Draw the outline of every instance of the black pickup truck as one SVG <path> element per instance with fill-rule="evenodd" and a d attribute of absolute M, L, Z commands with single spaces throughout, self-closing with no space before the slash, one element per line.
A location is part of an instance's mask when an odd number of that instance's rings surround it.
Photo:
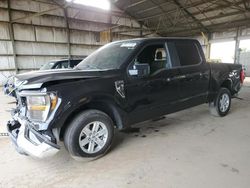
<path fill-rule="evenodd" d="M 241 65 L 236 64 L 206 63 L 202 48 L 197 40 L 172 38 L 152 38 L 150 39 L 137 39 L 113 42 L 102 47 L 90 55 L 72 70 L 61 70 L 39 71 L 17 75 L 15 79 L 15 94 L 17 101 L 17 107 L 12 113 L 13 119 L 7 123 L 9 134 L 19 153 L 41 158 L 53 155 L 60 150 L 59 142 L 63 141 L 66 148 L 72 156 L 85 157 L 95 157 L 105 154 L 110 147 L 114 136 L 114 129 L 123 130 L 136 123 L 156 118 L 174 112 L 205 103 L 209 104 L 212 114 L 219 116 L 225 116 L 230 109 L 231 98 L 239 92 L 244 79 L 244 72 Z"/>

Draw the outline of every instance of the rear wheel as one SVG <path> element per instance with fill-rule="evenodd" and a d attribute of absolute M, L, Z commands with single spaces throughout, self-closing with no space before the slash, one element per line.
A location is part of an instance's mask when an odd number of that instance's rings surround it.
<path fill-rule="evenodd" d="M 81 157 L 97 157 L 106 153 L 110 147 L 113 139 L 114 131 L 114 126 L 112 121 L 110 117 L 106 114 L 100 111 L 96 110 L 88 110 L 79 114 L 72 122 L 67 129 L 64 136 L 64 143 L 66 148 L 72 156 Z"/>
<path fill-rule="evenodd" d="M 214 101 L 209 103 L 210 111 L 212 115 L 219 116 L 223 117 L 224 116 L 229 112 L 231 105 L 231 95 L 230 91 L 226 88 L 221 88 L 217 96 Z"/>

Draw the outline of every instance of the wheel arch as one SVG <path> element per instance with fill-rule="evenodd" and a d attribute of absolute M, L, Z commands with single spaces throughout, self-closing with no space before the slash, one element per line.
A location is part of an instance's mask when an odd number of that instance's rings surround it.
<path fill-rule="evenodd" d="M 98 100 L 98 99 L 96 100 L 92 100 L 87 103 L 83 104 L 71 112 L 64 122 L 62 127 L 60 129 L 60 136 L 59 134 L 61 141 L 63 138 L 63 134 L 64 136 L 65 131 L 72 120 L 80 113 L 86 110 L 91 110 L 89 109 L 97 110 L 101 111 L 105 113 L 111 118 L 114 123 L 115 127 L 119 129 L 123 129 L 124 128 L 124 124 L 121 113 L 116 106 L 114 102 L 109 99 Z"/>
<path fill-rule="evenodd" d="M 213 102 L 217 95 L 220 89 L 220 88 L 224 87 L 228 89 L 230 92 L 232 96 L 233 94 L 233 83 L 231 79 L 229 78 L 231 77 L 226 76 L 226 75 L 218 77 L 215 77 L 211 75 L 209 90 L 209 93 L 207 101 L 209 102 Z"/>
<path fill-rule="evenodd" d="M 229 79 L 224 80 L 221 85 L 220 87 L 222 88 L 222 87 L 226 88 L 230 91 L 231 95 L 233 94 L 232 91 L 233 93 L 232 88 L 232 80 L 228 78 Z"/>

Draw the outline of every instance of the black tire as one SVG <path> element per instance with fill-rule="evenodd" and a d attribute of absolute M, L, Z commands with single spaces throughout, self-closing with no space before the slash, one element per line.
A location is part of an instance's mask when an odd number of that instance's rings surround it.
<path fill-rule="evenodd" d="M 226 88 L 224 88 L 224 87 L 220 89 L 217 96 L 216 97 L 213 102 L 210 102 L 209 105 L 210 111 L 212 115 L 217 116 L 223 117 L 223 116 L 227 115 L 230 109 L 231 105 L 231 95 L 230 91 Z M 221 108 L 222 104 L 221 106 L 220 100 L 222 99 L 223 95 L 228 97 L 229 102 L 228 107 L 223 110 Z"/>
<path fill-rule="evenodd" d="M 83 157 L 94 158 L 103 155 L 110 149 L 114 135 L 114 125 L 112 119 L 106 114 L 100 111 L 96 110 L 88 110 L 83 112 L 76 116 L 67 128 L 64 135 L 64 141 L 65 147 L 73 157 Z M 106 138 L 104 144 L 99 151 L 91 153 L 84 151 L 88 148 L 81 147 L 80 144 L 80 140 L 83 137 L 79 135 L 83 135 L 85 141 L 88 137 L 88 141 L 90 137 L 89 137 L 83 133 L 82 132 L 86 126 L 91 126 L 92 121 L 93 122 L 100 122 L 101 125 L 106 127 L 104 132 L 107 132 Z M 96 145 L 93 147 L 96 148 L 100 146 L 96 142 L 92 140 L 91 143 Z M 94 128 L 93 129 L 94 124 L 92 127 L 92 132 Z M 85 145 L 85 146 L 90 147 L 89 145 Z"/>

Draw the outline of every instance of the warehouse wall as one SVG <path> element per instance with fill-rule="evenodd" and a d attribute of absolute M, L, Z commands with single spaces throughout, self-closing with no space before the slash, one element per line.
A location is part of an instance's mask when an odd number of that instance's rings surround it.
<path fill-rule="evenodd" d="M 239 39 L 241 39 L 250 38 L 250 28 L 240 28 L 236 29 L 232 29 L 222 32 L 216 32 L 212 34 L 212 37 L 210 42 L 217 42 L 224 41 L 235 40 L 237 36 L 237 29 L 238 31 L 238 35 Z"/>
<path fill-rule="evenodd" d="M 66 58 L 70 55 L 72 57 L 83 57 L 88 55 L 101 46 L 109 41 L 102 40 L 99 33 L 117 25 L 128 28 L 140 28 L 140 25 L 134 20 L 124 15 L 118 15 L 119 10 L 115 7 L 112 8 L 113 12 L 107 12 L 86 7 L 77 5 L 76 6 L 67 8 L 67 15 L 68 19 L 65 19 L 65 14 L 63 9 L 46 0 L 10 0 L 10 6 L 8 10 L 8 0 L 1 0 L 0 3 L 0 84 L 4 82 L 8 76 L 15 74 L 17 68 L 18 73 L 37 69 L 43 64 L 48 61 L 54 59 Z M 112 41 L 117 40 L 138 37 L 140 32 L 136 32 L 129 35 L 115 34 L 117 35 L 112 36 Z M 24 19 L 18 19 L 20 18 L 30 16 L 49 9 L 54 9 L 53 11 L 47 12 L 43 15 Z M 13 42 L 11 39 L 12 36 L 11 29 L 13 29 Z M 10 24 L 10 20 L 12 20 L 12 24 Z M 67 25 L 70 27 L 68 31 Z M 16 63 L 15 60 L 15 53 L 16 55 Z M 68 32 L 70 35 L 68 38 Z"/>

